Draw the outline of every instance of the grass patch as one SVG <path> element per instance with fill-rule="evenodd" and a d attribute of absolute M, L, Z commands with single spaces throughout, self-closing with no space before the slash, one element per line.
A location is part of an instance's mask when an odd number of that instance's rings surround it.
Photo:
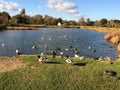
<path fill-rule="evenodd" d="M 22 62 L 26 64 L 26 65 L 27 66 L 16 69 L 15 69 L 11 71 L 3 72 L 0 73 L 0 90 L 119 90 L 120 86 L 120 80 L 117 79 L 120 77 L 120 63 L 116 62 L 112 64 L 108 64 L 95 61 L 93 59 L 89 59 L 79 60 L 73 57 L 74 65 L 67 65 L 64 58 L 53 58 L 49 57 L 47 63 L 41 64 L 38 61 L 37 57 L 35 56 L 19 56 L 15 58 L 23 59 L 22 60 Z M 103 71 L 107 69 L 108 70 L 112 70 L 117 72 L 117 76 L 113 77 L 106 74 Z"/>

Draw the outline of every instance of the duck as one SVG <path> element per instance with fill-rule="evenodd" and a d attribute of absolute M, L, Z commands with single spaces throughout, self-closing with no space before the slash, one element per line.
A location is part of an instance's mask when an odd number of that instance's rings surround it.
<path fill-rule="evenodd" d="M 63 58 L 64 53 L 62 52 L 60 52 L 61 58 Z"/>
<path fill-rule="evenodd" d="M 36 45 L 34 45 L 33 44 L 32 49 L 36 49 Z"/>
<path fill-rule="evenodd" d="M 71 57 L 67 56 L 66 55 L 67 60 L 66 58 L 66 63 L 71 64 L 74 62 L 69 58 Z"/>
<path fill-rule="evenodd" d="M 65 51 L 69 51 L 69 48 L 66 48 Z"/>
<path fill-rule="evenodd" d="M 56 51 L 61 51 L 61 48 L 60 47 L 56 47 Z"/>
<path fill-rule="evenodd" d="M 91 47 L 90 45 L 88 48 L 89 50 L 93 48 Z"/>
<path fill-rule="evenodd" d="M 6 46 L 4 45 L 6 44 L 2 43 L 2 47 Z"/>
<path fill-rule="evenodd" d="M 90 46 L 87 48 L 92 51 L 94 53 L 97 51 Z"/>
<path fill-rule="evenodd" d="M 117 73 L 114 71 L 109 70 L 105 70 L 105 73 L 111 76 L 116 76 Z"/>
<path fill-rule="evenodd" d="M 85 58 L 84 56 L 80 56 L 79 59 L 81 60 Z"/>
<path fill-rule="evenodd" d="M 77 54 L 75 54 L 75 58 L 78 58 L 80 56 Z"/>
<path fill-rule="evenodd" d="M 38 59 L 38 62 L 43 63 L 45 63 L 47 60 L 47 58 L 42 57 L 39 55 L 37 55 Z"/>
<path fill-rule="evenodd" d="M 21 54 L 17 48 L 16 50 L 16 54 L 19 55 Z"/>
<path fill-rule="evenodd" d="M 51 53 L 53 58 L 57 57 L 56 56 L 56 51 L 54 50 L 50 50 L 50 54 Z"/>
<path fill-rule="evenodd" d="M 47 45 L 46 45 L 44 46 L 46 50 L 49 46 Z"/>
<path fill-rule="evenodd" d="M 75 49 L 74 47 L 73 51 L 75 54 L 79 54 L 79 52 L 76 47 Z"/>

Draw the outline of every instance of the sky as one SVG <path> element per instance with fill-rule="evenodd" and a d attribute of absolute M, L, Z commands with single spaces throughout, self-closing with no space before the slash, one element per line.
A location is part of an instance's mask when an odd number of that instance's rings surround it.
<path fill-rule="evenodd" d="M 20 13 L 21 9 L 25 8 L 26 12 L 27 15 L 34 16 L 35 14 L 39 14 L 45 16 L 43 15 L 47 15 L 55 17 L 59 17 L 65 20 L 78 20 L 82 17 L 86 18 L 90 18 L 92 20 L 99 20 L 105 18 L 110 20 L 111 19 L 119 19 L 120 21 L 120 0 L 0 0 L 0 12 L 5 11 L 9 13 L 12 16 Z"/>

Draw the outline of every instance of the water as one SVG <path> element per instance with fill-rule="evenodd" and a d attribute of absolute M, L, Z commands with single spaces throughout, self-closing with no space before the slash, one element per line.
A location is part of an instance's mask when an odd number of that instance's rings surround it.
<path fill-rule="evenodd" d="M 93 57 L 108 56 L 114 59 L 116 56 L 116 46 L 114 46 L 104 40 L 104 37 L 105 33 L 101 33 L 94 31 L 85 30 L 79 29 L 73 29 L 67 28 L 63 29 L 47 28 L 40 28 L 37 30 L 26 30 L 20 31 L 10 30 L 0 31 L 0 56 L 11 56 L 16 55 L 15 50 L 18 49 L 21 53 L 26 54 L 37 54 L 42 52 L 49 53 L 50 50 L 54 50 L 57 48 L 61 48 L 61 51 L 63 51 L 65 55 L 74 56 L 74 54 L 72 50 L 72 48 L 69 49 L 69 51 L 65 51 L 65 49 L 71 47 L 76 48 L 77 48 L 80 53 L 79 54 L 79 55 L 87 57 Z M 92 47 L 97 52 L 92 52 L 92 51 L 88 49 L 88 47 Z M 36 50 L 33 50 L 32 47 L 34 45 L 36 45 Z M 45 48 L 45 45 L 49 46 L 47 47 L 49 48 Z M 60 52 L 57 52 L 58 56 Z"/>

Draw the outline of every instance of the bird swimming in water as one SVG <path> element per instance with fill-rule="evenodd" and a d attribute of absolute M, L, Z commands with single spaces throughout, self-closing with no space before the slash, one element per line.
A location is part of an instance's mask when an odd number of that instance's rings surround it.
<path fill-rule="evenodd" d="M 47 49 L 49 46 L 47 45 L 43 46 Z"/>
<path fill-rule="evenodd" d="M 33 44 L 32 49 L 36 49 L 36 45 L 34 45 Z"/>
<path fill-rule="evenodd" d="M 21 54 L 17 48 L 16 51 L 17 56 L 18 55 L 22 54 L 22 52 Z"/>
<path fill-rule="evenodd" d="M 65 51 L 69 51 L 69 48 L 66 48 Z"/>
<path fill-rule="evenodd" d="M 2 43 L 2 47 L 6 46 L 4 45 L 6 44 Z"/>
<path fill-rule="evenodd" d="M 97 51 L 90 46 L 87 48 L 93 52 L 95 52 Z"/>

